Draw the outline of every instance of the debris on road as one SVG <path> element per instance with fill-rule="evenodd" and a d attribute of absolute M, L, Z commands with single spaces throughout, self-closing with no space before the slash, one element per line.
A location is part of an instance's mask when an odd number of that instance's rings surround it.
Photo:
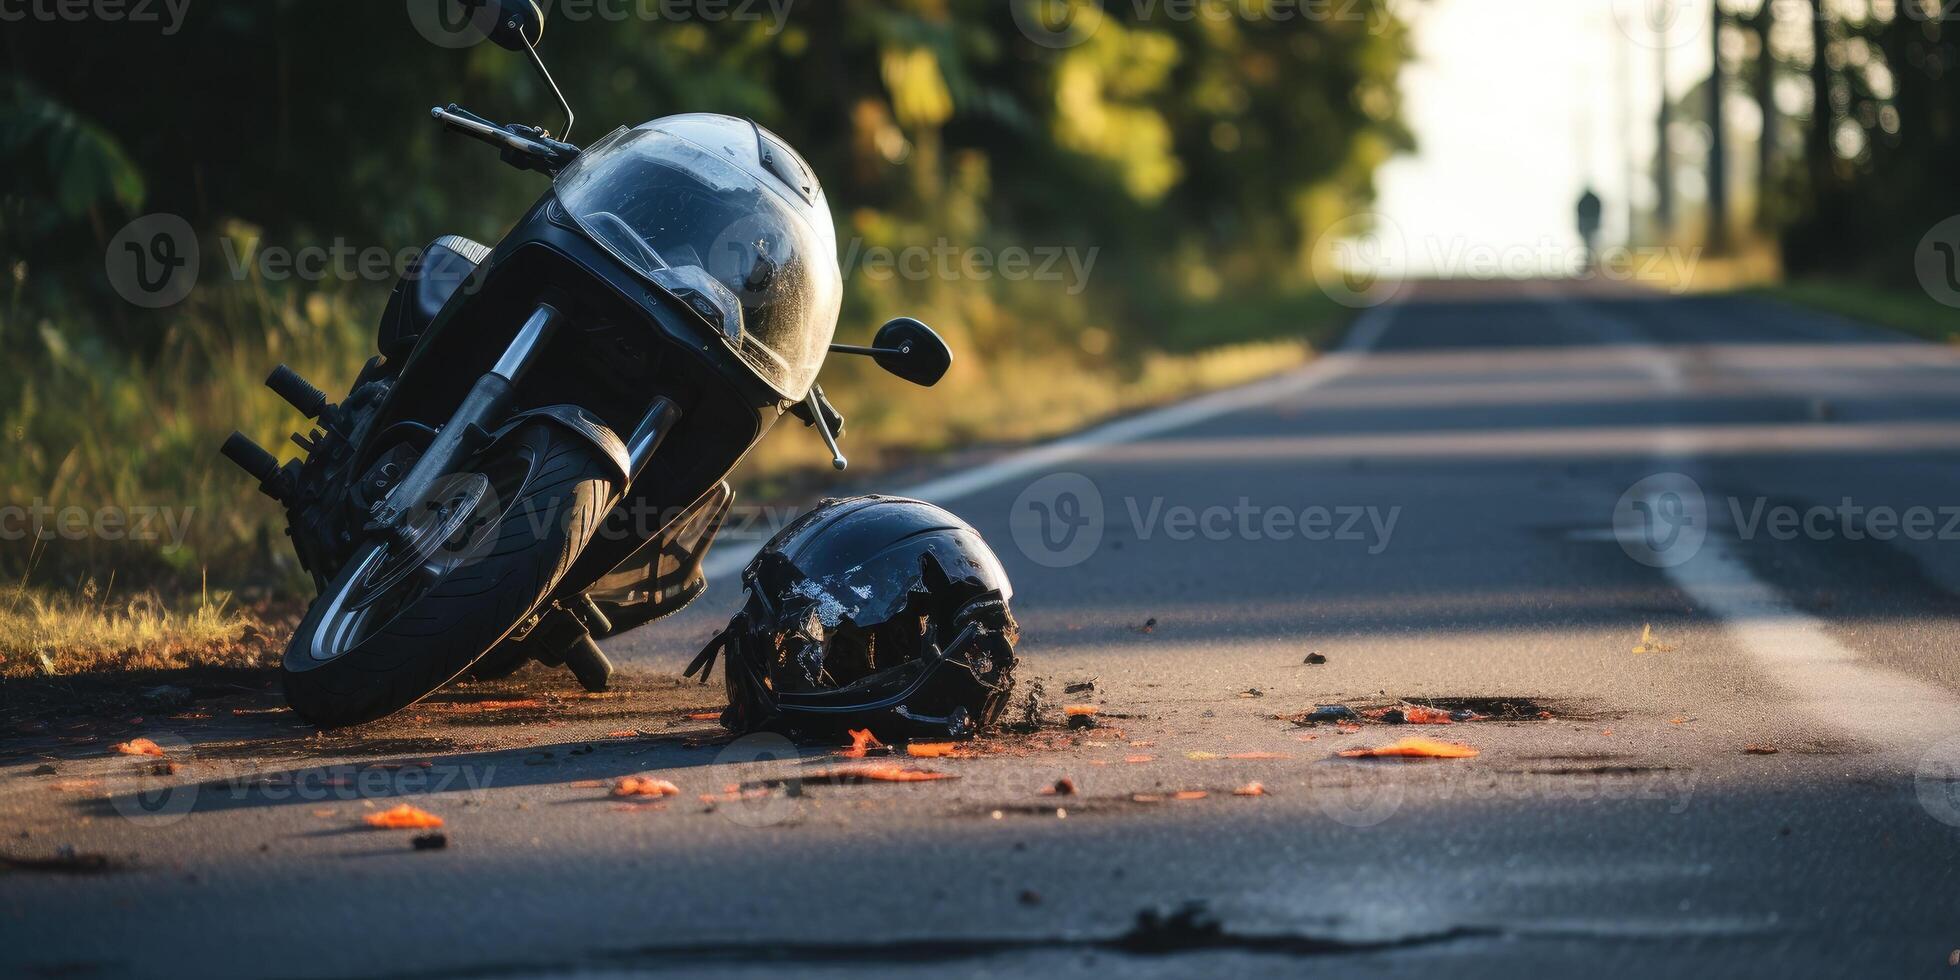
<path fill-rule="evenodd" d="M 116 869 L 116 864 L 107 854 L 79 852 L 70 844 L 58 845 L 54 855 L 46 857 L 25 857 L 9 855 L 0 855 L 0 866 L 11 870 L 71 874 L 89 874 L 104 873 Z"/>
<path fill-rule="evenodd" d="M 1267 796 L 1267 792 L 1262 783 L 1256 781 L 1252 781 L 1233 789 L 1233 795 L 1243 797 Z"/>
<path fill-rule="evenodd" d="M 412 840 L 412 846 L 415 851 L 425 851 L 446 849 L 449 842 L 447 836 L 441 832 L 415 836 Z"/>
<path fill-rule="evenodd" d="M 909 743 L 906 747 L 908 756 L 923 758 L 956 758 L 968 756 L 972 754 L 963 750 L 955 742 L 933 742 L 931 743 Z"/>
<path fill-rule="evenodd" d="M 1769 755 L 1776 754 L 1780 751 L 1778 747 L 1772 744 L 1764 743 L 1750 743 L 1745 745 L 1744 750 L 1744 754 L 1761 755 Z"/>
<path fill-rule="evenodd" d="M 1064 694 L 1076 694 L 1093 693 L 1096 689 L 1096 683 L 1099 678 L 1091 678 L 1087 680 L 1067 684 L 1064 689 Z"/>
<path fill-rule="evenodd" d="M 1342 704 L 1318 705 L 1310 711 L 1293 716 L 1291 720 L 1297 725 L 1308 725 L 1338 722 L 1351 722 L 1357 720 L 1357 716 L 1353 710 Z"/>
<path fill-rule="evenodd" d="M 119 743 L 113 746 L 114 751 L 122 754 L 161 757 L 165 755 L 164 750 L 151 739 L 139 737 L 126 742 Z"/>
<path fill-rule="evenodd" d="M 1238 697 L 1243 698 L 1257 698 L 1266 696 L 1260 688 L 1252 687 L 1238 693 Z"/>
<path fill-rule="evenodd" d="M 1077 789 L 1073 780 L 1067 777 L 1062 777 L 1057 779 L 1053 785 L 1040 791 L 1042 795 L 1059 795 L 1063 796 L 1076 795 Z"/>
<path fill-rule="evenodd" d="M 1135 631 L 1140 633 L 1147 634 L 1153 633 L 1158 624 L 1156 617 L 1150 617 L 1140 627 L 1136 627 Z"/>
<path fill-rule="evenodd" d="M 1479 751 L 1467 745 L 1411 736 L 1384 746 L 1347 749 L 1338 752 L 1339 756 L 1345 758 L 1432 758 L 1447 759 L 1475 757 Z"/>
<path fill-rule="evenodd" d="M 852 729 L 847 731 L 852 740 L 851 747 L 838 750 L 837 755 L 846 758 L 863 758 L 874 751 L 884 755 L 889 751 L 888 747 L 877 740 L 870 729 Z"/>
<path fill-rule="evenodd" d="M 679 796 L 681 790 L 673 783 L 666 780 L 640 776 L 626 776 L 617 780 L 610 792 L 611 796 L 618 798 Z"/>
<path fill-rule="evenodd" d="M 792 777 L 794 781 L 807 785 L 851 785 L 868 781 L 881 782 L 919 782 L 958 778 L 951 774 L 935 770 L 895 765 L 862 765 Z M 773 779 L 765 782 L 771 784 L 788 782 L 792 779 Z"/>
<path fill-rule="evenodd" d="M 1662 643 L 1655 639 L 1652 629 L 1650 624 L 1644 624 L 1641 638 L 1632 649 L 1633 654 L 1649 654 L 1673 652 L 1675 649 L 1674 645 Z"/>
<path fill-rule="evenodd" d="M 1303 660 L 1303 665 L 1323 665 L 1328 662 L 1328 658 L 1322 654 L 1317 652 L 1309 652 Z"/>
<path fill-rule="evenodd" d="M 444 822 L 442 818 L 406 803 L 402 803 L 391 809 L 365 815 L 363 819 L 368 826 L 380 829 L 431 829 L 443 827 Z"/>
<path fill-rule="evenodd" d="M 1099 722 L 1097 716 L 1099 710 L 1097 706 L 1083 704 L 1065 705 L 1065 715 L 1068 727 L 1075 729 L 1085 729 L 1098 727 Z"/>

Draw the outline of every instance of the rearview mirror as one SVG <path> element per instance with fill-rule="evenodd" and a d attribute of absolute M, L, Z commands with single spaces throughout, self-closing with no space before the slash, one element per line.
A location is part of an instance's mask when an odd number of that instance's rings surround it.
<path fill-rule="evenodd" d="M 947 344 L 923 322 L 908 316 L 889 320 L 875 335 L 873 357 L 877 364 L 893 375 L 921 386 L 931 387 L 942 379 L 952 363 L 953 355 Z"/>
<path fill-rule="evenodd" d="M 536 0 L 465 0 L 473 6 L 486 5 L 497 11 L 497 18 L 488 31 L 489 39 L 503 48 L 514 51 L 524 51 L 540 42 L 544 23 L 544 15 Z"/>

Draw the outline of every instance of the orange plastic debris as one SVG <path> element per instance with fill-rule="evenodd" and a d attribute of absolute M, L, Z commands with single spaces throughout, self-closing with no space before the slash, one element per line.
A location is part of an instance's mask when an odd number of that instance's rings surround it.
<path fill-rule="evenodd" d="M 869 780 L 891 782 L 906 782 L 929 781 L 950 778 L 948 774 L 930 770 L 890 765 L 861 767 L 849 770 L 850 774 Z"/>
<path fill-rule="evenodd" d="M 1413 706 L 1404 710 L 1404 719 L 1407 724 L 1423 724 L 1440 725 L 1453 724 L 1453 720 L 1449 712 L 1424 706 Z"/>
<path fill-rule="evenodd" d="M 1464 744 L 1445 742 L 1419 737 L 1407 737 L 1385 746 L 1356 748 L 1341 750 L 1337 755 L 1347 758 L 1467 758 L 1477 756 L 1479 751 Z"/>
<path fill-rule="evenodd" d="M 444 819 L 408 804 L 404 803 L 388 810 L 365 815 L 363 819 L 368 826 L 385 829 L 424 829 L 439 828 L 444 825 Z"/>
<path fill-rule="evenodd" d="M 692 712 L 687 715 L 688 720 L 703 721 L 719 721 L 723 713 L 719 711 L 707 711 L 705 712 Z"/>
<path fill-rule="evenodd" d="M 1206 798 L 1209 794 L 1207 791 L 1198 790 L 1183 790 L 1172 793 L 1172 799 L 1180 801 L 1188 801 Z"/>
<path fill-rule="evenodd" d="M 907 754 L 913 757 L 929 758 L 952 757 L 959 757 L 967 754 L 960 750 L 956 743 L 950 742 L 939 742 L 935 743 L 911 743 L 907 745 Z"/>
<path fill-rule="evenodd" d="M 139 737 L 126 742 L 115 744 L 114 750 L 122 754 L 162 757 L 166 752 L 151 739 Z"/>
<path fill-rule="evenodd" d="M 850 748 L 841 750 L 838 754 L 843 757 L 850 758 L 864 758 L 869 750 L 875 748 L 884 748 L 883 744 L 877 740 L 869 729 L 848 731 L 854 743 Z"/>
<path fill-rule="evenodd" d="M 1088 716 L 1095 716 L 1100 709 L 1094 705 L 1078 704 L 1065 706 L 1065 716 L 1069 717 Z"/>
<path fill-rule="evenodd" d="M 665 780 L 639 776 L 629 776 L 618 779 L 610 792 L 613 797 L 653 797 L 676 796 L 681 792 L 673 782 Z"/>
<path fill-rule="evenodd" d="M 1250 797 L 1267 795 L 1266 790 L 1260 782 L 1254 781 L 1238 787 L 1233 791 L 1235 796 Z"/>

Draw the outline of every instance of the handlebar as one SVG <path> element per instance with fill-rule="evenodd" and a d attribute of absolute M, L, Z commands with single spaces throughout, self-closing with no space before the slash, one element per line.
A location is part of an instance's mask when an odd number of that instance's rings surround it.
<path fill-rule="evenodd" d="M 520 169 L 536 170 L 554 175 L 575 160 L 580 151 L 575 145 L 552 139 L 540 130 L 522 126 L 500 126 L 453 103 L 445 107 L 436 107 L 431 110 L 432 117 L 451 130 L 470 136 L 502 150 L 505 161 Z"/>

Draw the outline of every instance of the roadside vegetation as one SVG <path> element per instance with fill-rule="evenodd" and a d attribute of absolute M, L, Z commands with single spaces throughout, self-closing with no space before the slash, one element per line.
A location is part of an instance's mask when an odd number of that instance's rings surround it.
<path fill-rule="evenodd" d="M 426 106 L 453 101 L 500 118 L 552 122 L 557 112 L 521 60 L 489 46 L 448 48 L 425 41 L 398 7 L 376 12 L 355 46 L 296 42 L 346 33 L 346 11 L 332 4 L 195 5 L 167 39 L 137 23 L 40 23 L 0 38 L 10 58 L 0 92 L 0 353 L 0 574 L 15 584 L 1 603 L 4 671 L 113 669 L 141 651 L 243 650 L 262 610 L 294 606 L 309 592 L 285 542 L 279 510 L 215 452 L 233 427 L 276 450 L 301 421 L 260 383 L 282 361 L 337 397 L 372 351 L 372 329 L 406 251 L 448 232 L 493 242 L 544 186 L 428 123 Z M 1380 0 L 1350 19 L 1107 19 L 1084 43 L 1054 47 L 1031 38 L 1001 0 L 844 2 L 783 21 L 555 21 L 544 43 L 590 142 L 612 126 L 688 109 L 747 115 L 785 135 L 826 179 L 848 286 L 839 339 L 862 342 L 888 316 L 917 315 L 943 333 L 958 353 L 952 374 L 935 390 L 916 390 L 849 358 L 833 362 L 823 380 L 850 423 L 846 448 L 862 471 L 953 449 L 1039 440 L 1129 410 L 1298 365 L 1342 325 L 1346 311 L 1307 289 L 1316 234 L 1369 204 L 1375 167 L 1412 142 L 1400 123 L 1395 81 L 1407 54 L 1403 28 Z M 187 299 L 152 311 L 124 300 L 104 274 L 112 238 L 133 218 L 178 215 L 191 225 L 202 265 Z M 827 462 L 811 434 L 787 423 L 737 473 L 750 500 L 806 485 Z M 169 117 L 127 98 L 130 77 L 155 79 Z"/>
<path fill-rule="evenodd" d="M 1747 291 L 1752 294 L 1811 308 L 1886 327 L 1925 339 L 1948 343 L 1960 343 L 1960 310 L 1938 303 L 1919 288 L 1891 287 L 1839 280 L 1810 279 L 1763 286 Z"/>

